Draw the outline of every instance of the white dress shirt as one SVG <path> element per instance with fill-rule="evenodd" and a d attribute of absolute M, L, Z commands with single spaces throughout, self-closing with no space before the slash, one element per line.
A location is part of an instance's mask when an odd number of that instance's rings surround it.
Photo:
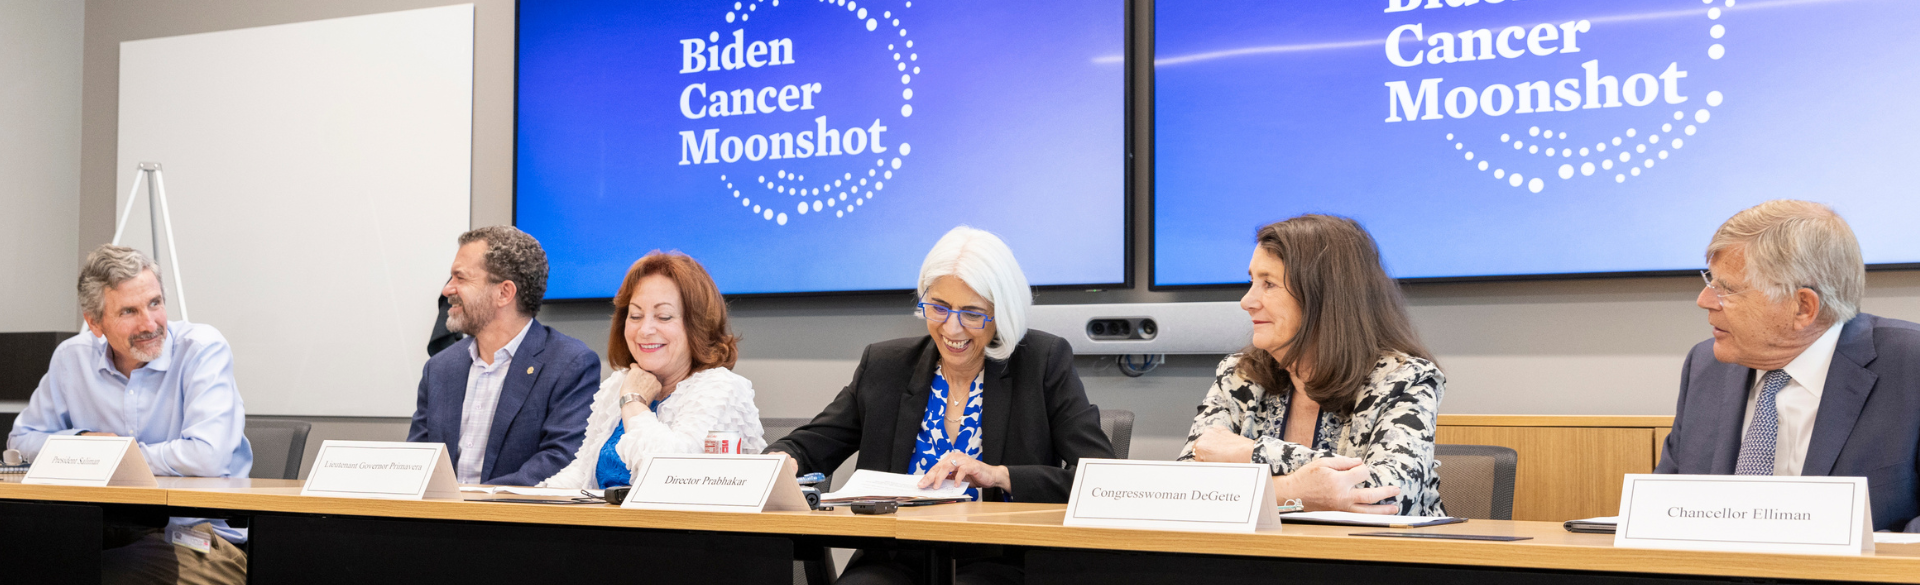
<path fill-rule="evenodd" d="M 1800 476 L 1809 446 L 1816 417 L 1831 363 L 1844 323 L 1836 323 L 1784 368 L 1791 379 L 1777 394 L 1778 430 L 1775 448 L 1774 476 Z M 1742 429 L 1742 437 L 1751 425 L 1764 377 L 1764 371 L 1754 375 L 1754 383 L 1750 389 Z"/>
<path fill-rule="evenodd" d="M 478 353 L 478 339 L 468 348 L 472 362 L 469 373 L 467 387 L 463 402 L 461 431 L 459 443 L 460 452 L 456 468 L 457 482 L 464 484 L 481 484 L 487 445 L 497 406 L 513 357 L 533 323 L 530 319 L 515 337 L 493 355 L 493 364 L 483 363 Z"/>

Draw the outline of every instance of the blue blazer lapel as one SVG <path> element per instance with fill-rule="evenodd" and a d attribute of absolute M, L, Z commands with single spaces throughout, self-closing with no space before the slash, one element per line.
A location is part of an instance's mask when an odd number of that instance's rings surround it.
<path fill-rule="evenodd" d="M 1710 388 L 1719 399 L 1717 408 L 1712 419 L 1718 421 L 1711 436 L 1714 443 L 1712 467 L 1706 473 L 1720 475 L 1732 475 L 1736 470 L 1739 451 L 1741 446 L 1747 399 L 1753 380 L 1755 370 L 1736 364 L 1716 364 L 1716 370 L 1723 375 L 1709 382 Z M 1686 469 L 1680 473 L 1689 473 Z"/>
<path fill-rule="evenodd" d="M 916 442 L 931 394 L 931 383 L 939 356 L 933 344 L 937 342 L 928 337 L 900 399 L 900 406 L 896 420 L 896 432 L 893 443 L 894 452 L 886 455 L 886 467 L 897 473 L 909 473 Z"/>
<path fill-rule="evenodd" d="M 533 320 L 505 375 L 501 393 L 497 403 L 488 439 L 488 446 L 482 470 L 482 479 L 494 477 L 494 466 L 512 422 L 531 392 L 539 374 L 545 365 L 541 358 L 548 336 L 547 329 L 536 320 Z"/>
<path fill-rule="evenodd" d="M 1845 324 L 1836 347 L 1820 402 L 1807 454 L 1802 466 L 1802 476 L 1830 476 L 1840 452 L 1846 443 L 1877 380 L 1877 375 L 1866 368 L 1877 356 L 1873 343 L 1872 315 L 1860 314 Z"/>
<path fill-rule="evenodd" d="M 983 385 L 983 409 L 981 425 L 982 449 L 981 461 L 990 464 L 996 464 L 1002 460 L 1009 415 L 1013 399 L 1010 384 L 1010 369 L 1008 363 L 991 359 L 986 361 Z"/>

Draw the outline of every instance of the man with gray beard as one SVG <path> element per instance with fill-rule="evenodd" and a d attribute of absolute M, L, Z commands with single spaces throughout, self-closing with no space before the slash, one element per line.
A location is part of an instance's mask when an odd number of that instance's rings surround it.
<path fill-rule="evenodd" d="M 582 343 L 536 321 L 545 290 L 547 266 L 544 250 L 533 237 L 509 225 L 475 229 L 464 234 L 442 293 L 449 303 L 446 329 L 469 336 L 431 357 L 424 369 L 408 441 L 446 443 L 459 483 L 532 486 L 570 464 L 583 439 L 592 399 L 600 381 L 598 356 Z"/>
<path fill-rule="evenodd" d="M 210 325 L 167 320 L 166 299 L 158 268 L 147 256 L 132 248 L 104 245 L 89 254 L 78 280 L 79 301 L 89 330 L 65 341 L 56 350 L 48 371 L 15 422 L 7 443 L 30 460 L 38 457 L 49 436 L 61 435 L 132 436 L 153 475 L 248 478 L 254 457 L 244 434 L 244 408 L 232 374 L 232 351 L 224 337 Z M 246 583 L 247 557 L 237 544 L 245 542 L 246 530 L 201 518 L 134 518 L 109 516 L 101 556 L 104 583 Z"/>

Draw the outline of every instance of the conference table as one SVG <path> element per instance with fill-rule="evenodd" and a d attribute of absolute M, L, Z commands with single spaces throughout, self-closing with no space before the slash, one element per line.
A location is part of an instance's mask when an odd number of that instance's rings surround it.
<path fill-rule="evenodd" d="M 1840 581 L 1920 583 L 1920 545 L 1881 544 L 1876 552 L 1853 556 L 1792 555 L 1615 548 L 1610 535 L 1568 533 L 1558 523 L 1479 520 L 1407 531 L 1531 537 L 1513 542 L 1405 539 L 1351 536 L 1375 529 L 1293 523 L 1249 534 L 1064 527 L 1064 506 L 989 502 L 906 508 L 893 515 L 861 516 L 846 510 L 746 514 L 618 509 L 607 505 L 558 505 L 475 501 L 523 496 L 464 494 L 462 499 L 376 500 L 299 496 L 299 482 L 287 480 L 164 478 L 153 488 L 20 486 L 17 475 L 0 477 L 0 556 L 14 575 L 46 576 L 22 582 L 87 582 L 88 570 L 97 579 L 100 519 L 120 511 L 244 519 L 250 526 L 250 577 L 258 583 L 574 581 L 579 578 L 684 578 L 703 583 L 791 583 L 795 553 L 825 546 L 933 550 L 930 582 L 951 581 L 951 550 L 980 545 L 1024 547 L 1029 583 L 1340 583 L 1393 581 L 1431 583 L 1620 583 L 1728 581 Z"/>

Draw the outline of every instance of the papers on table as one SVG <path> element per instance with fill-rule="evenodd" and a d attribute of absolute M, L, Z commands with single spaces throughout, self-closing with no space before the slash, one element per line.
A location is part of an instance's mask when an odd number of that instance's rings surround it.
<path fill-rule="evenodd" d="M 940 487 L 926 489 L 918 489 L 918 483 L 922 476 L 890 473 L 868 470 L 857 470 L 838 491 L 823 494 L 820 501 L 834 503 L 857 500 L 893 500 L 927 502 L 944 500 L 967 501 L 972 499 L 966 494 L 969 484 L 964 482 L 958 483 L 945 479 Z"/>
<path fill-rule="evenodd" d="M 1332 511 L 1290 513 L 1282 515 L 1283 522 L 1381 527 L 1420 527 L 1465 522 L 1465 518 L 1438 516 L 1418 516 L 1366 514 Z"/>
<path fill-rule="evenodd" d="M 1566 521 L 1563 526 L 1567 531 L 1578 533 L 1589 533 L 1610 534 L 1615 533 L 1619 519 L 1618 515 L 1609 517 L 1599 517 L 1586 519 Z"/>
<path fill-rule="evenodd" d="M 1876 544 L 1913 544 L 1920 543 L 1920 534 L 1912 533 L 1888 532 L 1874 532 L 1873 539 Z"/>
<path fill-rule="evenodd" d="M 549 488 L 506 486 L 462 486 L 459 491 L 464 492 L 494 494 L 508 494 L 530 496 L 561 497 L 577 497 L 582 496 L 582 490 L 565 488 Z M 597 497 L 603 497 L 603 490 L 583 490 Z"/>

